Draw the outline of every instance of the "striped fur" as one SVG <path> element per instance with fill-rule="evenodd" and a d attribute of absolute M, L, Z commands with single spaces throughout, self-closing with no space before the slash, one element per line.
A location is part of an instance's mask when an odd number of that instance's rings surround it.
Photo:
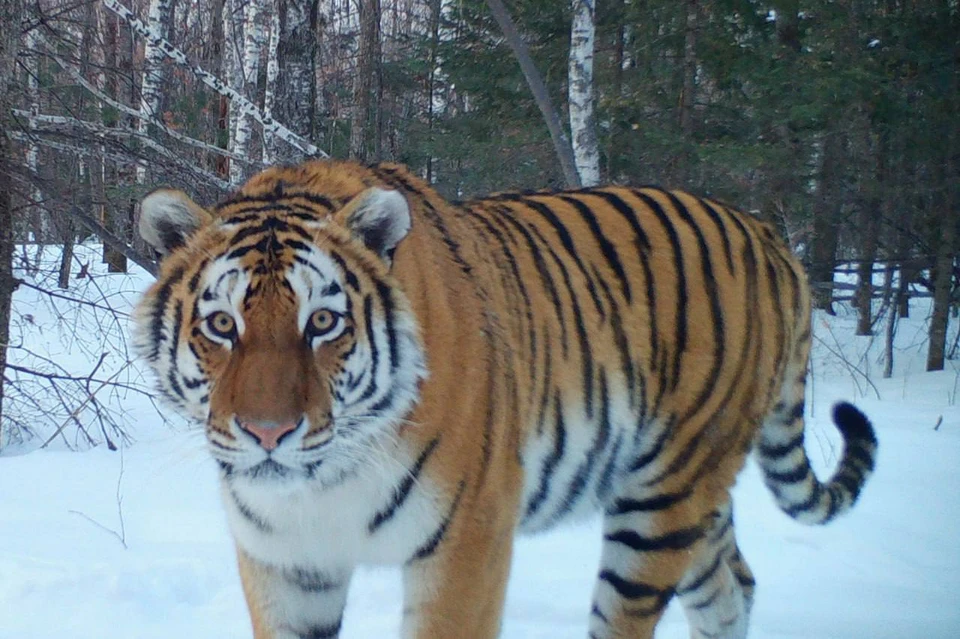
<path fill-rule="evenodd" d="M 565 520 L 604 511 L 604 544 L 590 617 L 590 637 L 650 637 L 666 604 L 676 593 L 686 608 L 695 637 L 744 637 L 754 581 L 735 541 L 728 490 L 752 449 L 780 508 L 803 523 L 822 523 L 851 508 L 874 465 L 876 442 L 868 420 L 850 404 L 838 404 L 833 418 L 845 438 L 844 455 L 830 481 L 814 477 L 803 449 L 803 397 L 811 334 L 809 296 L 801 266 L 767 226 L 716 201 L 656 188 L 602 187 L 555 193 L 503 194 L 451 205 L 401 166 L 316 162 L 266 170 L 209 212 L 175 191 L 159 191 L 144 200 L 142 232 L 164 255 L 160 277 L 136 308 L 136 344 L 156 373 L 161 389 L 177 408 L 205 423 L 211 452 L 222 468 L 222 487 L 256 639 L 338 636 L 349 577 L 359 563 L 396 563 L 405 568 L 404 637 L 495 637 L 499 630 L 513 534 L 543 530 Z"/>

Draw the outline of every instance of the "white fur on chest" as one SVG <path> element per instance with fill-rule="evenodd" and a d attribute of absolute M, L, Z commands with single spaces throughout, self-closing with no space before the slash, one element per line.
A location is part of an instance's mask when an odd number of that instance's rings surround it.
<path fill-rule="evenodd" d="M 403 502 L 389 518 L 375 526 L 373 522 L 396 502 L 396 489 L 408 473 L 411 461 L 391 460 L 388 470 L 381 465 L 371 465 L 340 484 L 327 488 L 308 482 L 286 488 L 243 481 L 221 482 L 221 492 L 231 530 L 239 546 L 251 556 L 268 565 L 323 570 L 348 570 L 359 564 L 398 564 L 408 560 L 440 524 L 443 515 L 437 505 L 436 490 L 422 474 Z"/>

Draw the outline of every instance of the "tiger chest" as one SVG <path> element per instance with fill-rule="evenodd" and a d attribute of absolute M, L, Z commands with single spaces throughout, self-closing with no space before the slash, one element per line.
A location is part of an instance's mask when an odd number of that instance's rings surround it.
<path fill-rule="evenodd" d="M 360 564 L 394 564 L 406 562 L 434 530 L 442 518 L 435 491 L 426 479 L 421 479 L 417 488 L 405 495 L 402 504 L 397 503 L 398 492 L 406 476 L 406 469 L 398 464 L 395 472 L 379 469 L 352 477 L 334 486 L 322 487 L 306 483 L 283 490 L 240 482 L 221 482 L 221 493 L 231 531 L 239 547 L 263 563 L 279 567 L 345 568 Z"/>

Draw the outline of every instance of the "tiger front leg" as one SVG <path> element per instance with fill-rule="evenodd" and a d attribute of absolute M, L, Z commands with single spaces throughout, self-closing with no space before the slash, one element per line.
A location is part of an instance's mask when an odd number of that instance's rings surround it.
<path fill-rule="evenodd" d="M 304 567 L 282 569 L 264 564 L 251 557 L 239 548 L 237 552 L 239 572 L 253 627 L 254 639 L 335 639 L 339 636 L 347 594 L 351 570 L 320 571 Z"/>
<path fill-rule="evenodd" d="M 447 639 L 467 636 L 471 639 L 492 639 L 499 636 L 512 552 L 514 529 L 514 520 L 495 522 L 483 519 L 487 513 L 492 520 L 499 508 L 491 507 L 472 511 L 476 514 L 461 513 L 460 519 L 451 521 L 446 533 L 431 540 L 431 547 L 422 548 L 404 567 L 404 612 L 402 636 L 406 639 Z"/>

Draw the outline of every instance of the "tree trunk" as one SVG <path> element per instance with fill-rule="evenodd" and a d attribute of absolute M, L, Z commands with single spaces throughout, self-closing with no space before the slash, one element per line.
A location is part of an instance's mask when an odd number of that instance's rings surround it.
<path fill-rule="evenodd" d="M 13 165 L 17 162 L 8 134 L 12 104 L 10 93 L 21 32 L 23 9 L 20 0 L 0 0 L 0 23 L 6 26 L 0 32 L 0 374 L 6 370 L 12 300 L 17 284 L 12 267 L 13 241 L 13 204 L 12 200 L 13 182 L 11 175 Z M 0 376 L 0 450 L 3 446 L 3 423 L 4 377 Z"/>
<path fill-rule="evenodd" d="M 40 112 L 39 80 L 40 72 L 39 61 L 41 56 L 38 45 L 38 35 L 39 25 L 34 25 L 25 33 L 26 49 L 23 61 L 26 74 L 26 85 L 30 116 L 28 120 L 28 129 L 32 138 L 36 129 L 36 118 Z M 35 239 L 40 244 L 53 240 L 49 212 L 40 204 L 43 200 L 38 186 L 33 186 L 30 191 L 31 204 L 26 210 L 34 223 Z M 27 145 L 25 157 L 27 168 L 35 180 L 39 170 L 39 149 L 37 144 L 32 142 Z"/>
<path fill-rule="evenodd" d="M 351 158 L 365 162 L 379 159 L 376 152 L 374 139 L 377 133 L 377 112 L 379 105 L 374 103 L 374 96 L 379 94 L 378 78 L 380 66 L 381 48 L 380 20 L 381 16 L 380 0 L 359 0 L 360 41 L 359 46 L 357 68 L 353 92 L 354 109 L 352 121 L 349 153 Z"/>
<path fill-rule="evenodd" d="M 161 40 L 147 38 L 144 47 L 144 66 L 142 79 L 140 109 L 142 116 L 138 122 L 137 130 L 142 136 L 148 133 L 148 124 L 151 119 L 160 117 L 162 90 L 164 78 L 163 69 L 164 54 L 161 48 Z M 172 0 L 150 0 L 147 24 L 157 33 L 165 38 L 169 35 L 172 16 Z M 137 166 L 136 174 L 137 184 L 141 185 L 145 184 L 147 171 L 145 162 L 141 161 Z"/>
<path fill-rule="evenodd" d="M 225 37 L 225 16 L 227 0 L 214 0 L 211 15 L 211 28 L 209 62 L 212 66 L 213 73 L 219 77 L 226 77 L 224 70 L 227 64 L 226 59 L 228 55 Z M 230 143 L 229 114 L 229 99 L 222 94 L 214 97 L 217 127 L 216 145 L 229 151 Z M 212 159 L 214 172 L 219 177 L 229 179 L 230 163 L 230 158 L 216 153 Z"/>
<path fill-rule="evenodd" d="M 265 118 L 273 118 L 276 102 L 276 86 L 279 73 L 278 50 L 280 39 L 280 11 L 273 11 L 270 16 L 269 29 L 269 36 L 267 48 L 267 61 L 265 79 L 263 109 Z M 262 143 L 262 165 L 267 166 L 273 163 L 276 156 L 276 141 L 274 137 L 265 131 Z"/>
<path fill-rule="evenodd" d="M 682 73 L 682 88 L 679 103 L 679 127 L 682 135 L 681 150 L 678 160 L 676 172 L 678 182 L 689 187 L 693 186 L 690 182 L 692 178 L 692 168 L 695 161 L 695 155 L 693 151 L 696 143 L 694 138 L 696 125 L 693 112 L 695 100 L 697 69 L 696 47 L 698 23 L 698 0 L 686 0 L 686 18 L 684 36 L 684 47 Z"/>
<path fill-rule="evenodd" d="M 595 40 L 595 0 L 572 0 L 573 19 L 572 20 L 568 75 L 568 91 L 571 137 L 577 172 L 582 186 L 592 186 L 599 183 L 599 153 L 596 126 L 593 71 Z"/>
<path fill-rule="evenodd" d="M 835 132 L 826 134 L 823 145 L 823 158 L 817 186 L 813 210 L 813 230 L 809 274 L 813 286 L 814 308 L 825 310 L 831 315 L 835 314 L 832 304 L 833 298 L 833 277 L 838 241 L 837 209 L 840 205 L 837 199 L 837 185 L 843 148 L 842 134 Z"/>
<path fill-rule="evenodd" d="M 930 327 L 927 371 L 944 370 L 944 363 L 947 333 L 954 269 L 954 261 L 957 254 L 957 228 L 960 215 L 956 202 L 947 194 L 941 214 L 933 296 L 933 308 Z"/>
<path fill-rule="evenodd" d="M 242 26 L 243 38 L 242 61 L 242 87 L 239 92 L 250 102 L 255 102 L 256 98 L 261 53 L 264 45 L 264 31 L 261 17 L 264 0 L 250 0 L 244 5 Z M 234 152 L 245 159 L 251 157 L 250 146 L 253 136 L 253 116 L 246 109 L 240 108 L 236 115 L 236 122 L 233 135 L 234 139 Z M 238 162 L 231 163 L 230 178 L 231 184 L 236 186 L 243 182 L 246 176 L 245 166 Z"/>
<path fill-rule="evenodd" d="M 862 235 L 860 257 L 858 268 L 858 287 L 855 297 L 858 313 L 857 335 L 864 336 L 872 335 L 872 304 L 874 288 L 872 282 L 873 268 L 878 247 L 880 222 L 885 213 L 889 216 L 892 212 L 889 206 L 889 199 L 881 196 L 888 179 L 887 161 L 888 146 L 885 134 L 881 134 L 876 147 L 876 165 L 875 178 L 865 186 L 868 193 L 865 203 L 861 206 L 859 228 Z M 869 131 L 865 137 L 869 139 Z"/>
<path fill-rule="evenodd" d="M 280 0 L 279 10 L 280 28 L 277 53 L 278 73 L 275 90 L 277 98 L 275 117 L 295 132 L 309 139 L 313 139 L 316 126 L 317 68 L 317 37 L 319 0 Z M 289 147 L 285 147 L 283 155 L 274 161 L 290 162 L 302 159 L 304 155 Z"/>
<path fill-rule="evenodd" d="M 435 117 L 434 108 L 436 85 L 436 72 L 438 53 L 440 42 L 440 23 L 442 12 L 443 0 L 431 0 L 431 11 L 430 24 L 431 34 L 430 55 L 428 75 L 427 100 L 428 124 L 429 137 L 428 142 L 428 155 L 426 161 L 426 179 L 429 184 L 434 184 L 434 135 Z"/>
<path fill-rule="evenodd" d="M 488 5 L 520 65 L 528 85 L 547 125 L 561 168 L 567 187 L 574 188 L 581 186 L 572 147 L 564 132 L 558 115 L 552 104 L 548 91 L 534 63 L 526 45 L 520 36 L 513 22 L 501 0 L 487 0 Z"/>

